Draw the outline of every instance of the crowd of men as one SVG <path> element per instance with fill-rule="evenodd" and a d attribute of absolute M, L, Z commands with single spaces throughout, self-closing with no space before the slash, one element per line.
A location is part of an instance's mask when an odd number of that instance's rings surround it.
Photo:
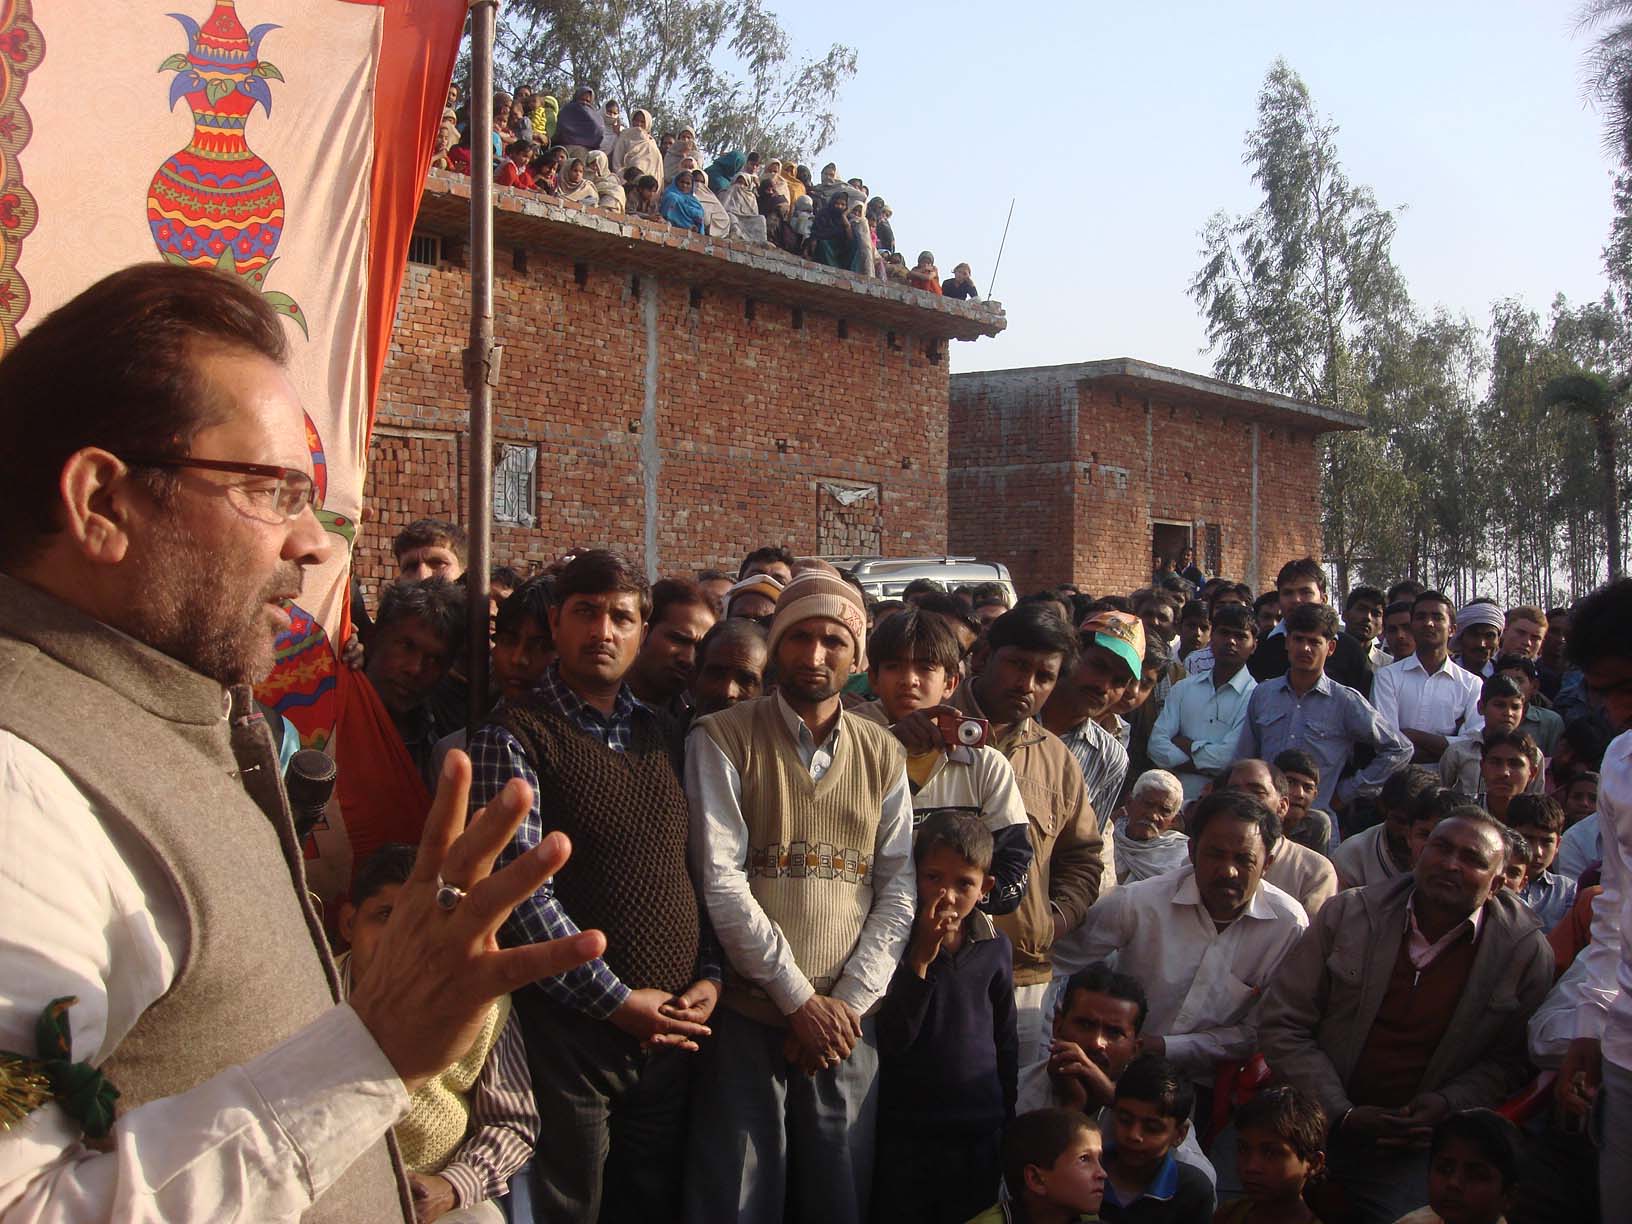
<path fill-rule="evenodd" d="M 911 264 L 898 248 L 889 205 L 858 177 L 843 180 L 831 162 L 814 177 L 806 165 L 743 149 L 728 150 L 711 159 L 700 148 L 693 127 L 654 133 L 650 112 L 636 107 L 625 118 L 617 101 L 597 102 L 594 89 L 580 86 L 565 105 L 548 93 L 526 85 L 514 92 L 493 96 L 493 127 L 486 140 L 498 185 L 547 195 L 588 207 L 660 221 L 699 233 L 769 243 L 816 262 L 957 299 L 979 299 L 969 266 L 961 263 L 943 280 L 932 252 L 922 251 Z M 473 150 L 484 146 L 454 88 L 443 116 L 433 168 L 469 174 Z"/>
<path fill-rule="evenodd" d="M 1166 573 L 1130 594 L 916 583 L 882 601 L 828 562 L 767 544 L 731 567 L 656 580 L 615 551 L 577 550 L 540 574 L 494 573 L 490 658 L 462 668 L 465 538 L 457 524 L 422 519 L 395 537 L 396 571 L 344 652 L 334 800 L 302 840 L 279 779 L 299 737 L 251 697 L 305 570 L 327 554 L 279 319 L 250 288 L 211 274 L 154 264 L 113 275 L 41 322 L 0 363 L 0 422 L 34 444 L 0 466 L 15 529 L 0 563 L 0 784 L 6 795 L 0 898 L 0 1219 L 916 1221 L 1546 1221 L 1616 1219 L 1632 1178 L 1632 975 L 1621 930 L 1632 848 L 1632 579 L 1610 583 L 1565 609 L 1461 602 L 1414 582 L 1351 589 L 1337 606 L 1314 559 L 1290 560 L 1266 594 L 1226 578 Z M 486 666 L 492 707 L 467 735 L 468 689 Z"/>

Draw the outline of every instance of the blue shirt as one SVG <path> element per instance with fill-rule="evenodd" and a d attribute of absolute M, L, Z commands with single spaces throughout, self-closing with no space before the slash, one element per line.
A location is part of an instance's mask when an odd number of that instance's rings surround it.
<path fill-rule="evenodd" d="M 1540 874 L 1531 879 L 1519 893 L 1519 897 L 1530 907 L 1540 921 L 1545 932 L 1550 932 L 1567 915 L 1575 900 L 1577 891 L 1577 880 L 1556 874 L 1549 870 L 1543 870 Z"/>
<path fill-rule="evenodd" d="M 1356 794 L 1374 794 L 1391 774 L 1409 765 L 1413 750 L 1410 742 L 1399 732 L 1391 729 L 1360 693 L 1322 674 L 1313 688 L 1300 697 L 1292 690 L 1288 674 L 1261 683 L 1251 692 L 1237 750 L 1237 759 L 1256 758 L 1271 761 L 1284 750 L 1298 748 L 1311 753 L 1321 770 L 1320 787 L 1311 808 L 1331 810 L 1334 795 L 1346 804 Z M 1370 745 L 1377 755 L 1364 769 L 1348 778 L 1339 779 L 1355 745 Z"/>
<path fill-rule="evenodd" d="M 1174 685 L 1157 718 L 1148 742 L 1148 754 L 1155 764 L 1173 771 L 1182 783 L 1186 801 L 1198 798 L 1207 781 L 1223 773 L 1234 761 L 1249 700 L 1257 684 L 1244 665 L 1222 687 L 1215 684 L 1213 671 L 1188 677 Z M 1172 740 L 1177 734 L 1193 741 L 1188 754 L 1177 747 Z"/>

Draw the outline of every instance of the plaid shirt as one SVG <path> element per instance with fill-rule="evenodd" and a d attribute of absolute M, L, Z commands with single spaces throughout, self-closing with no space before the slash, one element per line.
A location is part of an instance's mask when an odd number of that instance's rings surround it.
<path fill-rule="evenodd" d="M 509 731 L 492 723 L 478 730 L 468 749 L 473 771 L 470 804 L 473 811 L 491 801 L 512 778 L 521 778 L 532 789 L 533 804 L 495 864 L 495 871 L 539 845 L 548 831 L 539 807 L 539 778 L 519 743 Z M 563 718 L 613 751 L 626 751 L 631 743 L 636 718 L 653 716 L 650 709 L 633 696 L 627 685 L 621 687 L 609 716 L 585 702 L 561 680 L 558 665 L 552 664 L 530 698 L 545 710 Z M 600 957 L 556 977 L 540 979 L 537 984 L 551 1000 L 596 1019 L 606 1018 L 626 1001 L 631 991 Z M 500 944 L 511 947 L 577 935 L 580 929 L 556 900 L 551 880 L 515 908 L 499 932 Z M 700 935 L 697 979 L 722 980 L 723 957 L 699 902 Z"/>

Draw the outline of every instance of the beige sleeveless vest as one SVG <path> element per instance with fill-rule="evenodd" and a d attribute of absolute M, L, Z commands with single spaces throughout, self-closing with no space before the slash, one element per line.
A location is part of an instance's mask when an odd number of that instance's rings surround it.
<path fill-rule="evenodd" d="M 269 732 L 250 704 L 248 689 L 232 691 L 25 584 L 0 574 L 0 726 L 31 744 L 60 766 L 101 816 L 145 843 L 170 879 L 185 916 L 189 945 L 170 990 L 145 1011 L 101 1068 L 120 1092 L 121 1110 L 189 1090 L 228 1067 L 245 1063 L 321 1015 L 339 999 L 338 981 L 318 917 L 307 898 L 304 874 Z M 305 1213 L 303 1220 L 354 1224 L 414 1219 L 407 1188 L 388 1140 L 383 1136 Z"/>
<path fill-rule="evenodd" d="M 788 939 L 799 967 L 819 994 L 829 994 L 854 949 L 873 903 L 872 862 L 883 801 L 902 770 L 904 751 L 887 729 L 844 711 L 833 763 L 818 782 L 812 780 L 773 696 L 742 703 L 699 721 L 741 777 L 741 802 L 749 837 L 747 872 L 753 897 Z M 785 1020 L 763 989 L 731 973 L 721 1001 L 763 1023 L 781 1024 Z"/>

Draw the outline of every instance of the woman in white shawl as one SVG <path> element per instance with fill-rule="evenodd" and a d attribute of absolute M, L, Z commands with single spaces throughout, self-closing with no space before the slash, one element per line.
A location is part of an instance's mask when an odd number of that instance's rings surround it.
<path fill-rule="evenodd" d="M 727 212 L 737 217 L 756 217 L 760 215 L 757 189 L 754 184 L 754 177 L 745 170 L 737 173 L 732 182 L 720 199 Z"/>
<path fill-rule="evenodd" d="M 728 237 L 731 231 L 731 217 L 718 196 L 709 187 L 706 176 L 696 168 L 695 158 L 689 155 L 682 159 L 682 167 L 691 171 L 693 178 L 693 195 L 703 206 L 705 217 L 705 233 L 712 237 Z"/>
<path fill-rule="evenodd" d="M 562 199 L 595 207 L 599 202 L 599 193 L 596 188 L 585 175 L 585 164 L 581 159 L 574 157 L 569 159 L 562 171 L 559 183 L 559 194 Z"/>
<path fill-rule="evenodd" d="M 682 168 L 681 163 L 687 157 L 698 158 L 700 154 L 694 131 L 688 127 L 682 128 L 673 144 L 663 156 L 664 164 L 662 179 L 665 183 L 671 181 L 676 173 Z"/>
<path fill-rule="evenodd" d="M 621 176 L 630 167 L 636 168 L 641 175 L 650 175 L 661 183 L 665 181 L 664 158 L 650 132 L 650 116 L 645 110 L 637 108 L 631 112 L 629 126 L 619 133 L 614 143 L 610 158 L 610 166 L 613 172 Z"/>
<path fill-rule="evenodd" d="M 1184 866 L 1188 861 L 1188 837 L 1174 827 L 1179 818 L 1183 802 L 1183 787 L 1177 777 L 1165 770 L 1155 769 L 1144 772 L 1136 781 L 1123 808 L 1115 815 L 1114 856 L 1118 883 L 1129 883 L 1150 878 Z"/>
<path fill-rule="evenodd" d="M 623 186 L 617 177 L 611 173 L 607 155 L 599 149 L 590 153 L 586 160 L 586 178 L 598 192 L 598 206 L 605 210 L 618 213 L 625 212 L 626 194 Z"/>
<path fill-rule="evenodd" d="M 775 219 L 786 219 L 791 215 L 792 205 L 791 195 L 782 172 L 782 164 L 779 159 L 772 158 L 764 167 L 760 177 L 761 211 L 770 218 L 774 212 Z"/>

